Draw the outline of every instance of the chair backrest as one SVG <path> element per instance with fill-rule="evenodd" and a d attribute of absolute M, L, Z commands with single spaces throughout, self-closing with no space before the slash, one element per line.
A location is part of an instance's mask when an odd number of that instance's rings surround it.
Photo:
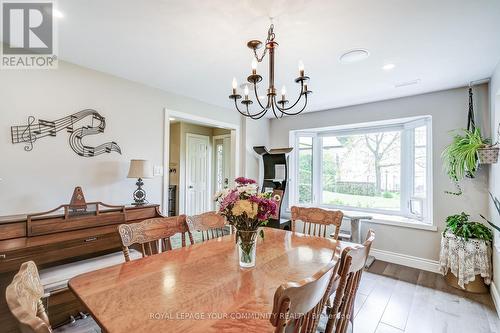
<path fill-rule="evenodd" d="M 143 257 L 170 250 L 172 250 L 171 237 L 177 234 L 181 234 L 181 243 L 182 247 L 186 247 L 186 234 L 187 232 L 191 244 L 194 244 L 193 238 L 187 226 L 185 214 L 180 216 L 166 217 L 148 219 L 138 223 L 124 224 L 119 225 L 118 229 L 122 242 L 123 253 L 126 261 L 130 261 L 129 247 L 133 245 L 138 245 Z"/>
<path fill-rule="evenodd" d="M 189 230 L 193 235 L 196 232 L 200 232 L 202 237 L 202 241 L 224 236 L 224 229 L 227 225 L 226 219 L 221 215 L 213 211 L 201 214 L 192 216 L 188 216 L 186 219 Z"/>
<path fill-rule="evenodd" d="M 12 282 L 7 287 L 5 292 L 7 304 L 12 314 L 18 322 L 21 333 L 48 333 L 52 332 L 48 317 L 41 299 L 44 294 L 43 287 L 41 283 L 36 265 L 33 261 L 29 261 L 22 264 L 19 271 L 14 277 Z"/>
<path fill-rule="evenodd" d="M 363 270 L 367 260 L 375 235 L 374 230 L 369 230 L 367 237 L 363 245 L 359 245 L 352 248 L 348 247 L 343 250 L 340 261 L 339 274 L 340 278 L 337 289 L 335 291 L 335 296 L 332 307 L 329 314 L 329 319 L 324 333 L 331 333 L 335 327 L 335 333 L 342 333 L 346 332 L 349 322 L 352 318 L 352 309 Z"/>
<path fill-rule="evenodd" d="M 310 235 L 327 237 L 327 227 L 331 225 L 335 227 L 333 239 L 337 240 L 343 217 L 343 213 L 340 211 L 335 211 L 318 208 L 306 207 L 292 206 L 291 211 L 292 231 L 296 231 L 309 234 Z M 296 221 L 301 220 L 303 224 L 302 230 L 296 230 Z"/>
<path fill-rule="evenodd" d="M 275 328 L 275 333 L 279 333 L 291 330 L 298 333 L 311 333 L 315 332 L 322 312 L 328 298 L 335 277 L 339 268 L 340 252 L 340 246 L 336 246 L 332 260 L 322 269 L 309 278 L 304 279 L 298 282 L 289 282 L 282 285 L 276 290 L 274 297 L 273 309 L 270 321 Z"/>

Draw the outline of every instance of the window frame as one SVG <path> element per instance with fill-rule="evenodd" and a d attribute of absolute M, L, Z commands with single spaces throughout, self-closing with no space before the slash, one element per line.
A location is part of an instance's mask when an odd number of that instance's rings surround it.
<path fill-rule="evenodd" d="M 412 118 L 396 119 L 380 122 L 375 122 L 323 128 L 299 130 L 293 130 L 289 132 L 290 143 L 293 143 L 294 150 L 290 156 L 290 185 L 289 206 L 298 205 L 299 192 L 298 179 L 298 147 L 299 137 L 313 137 L 312 176 L 312 201 L 310 205 L 328 209 L 337 209 L 363 212 L 384 215 L 397 216 L 427 225 L 433 225 L 432 206 L 432 166 L 432 116 L 421 116 Z M 401 147 L 400 152 L 401 156 L 400 185 L 400 209 L 395 211 L 373 208 L 363 208 L 340 205 L 322 204 L 322 172 L 323 165 L 322 142 L 323 137 L 332 136 L 342 136 L 384 132 L 401 130 Z M 414 195 L 415 172 L 414 168 L 415 144 L 414 129 L 426 125 L 426 198 L 423 199 L 422 216 L 418 216 L 411 213 L 410 206 L 413 200 L 422 200 Z"/>

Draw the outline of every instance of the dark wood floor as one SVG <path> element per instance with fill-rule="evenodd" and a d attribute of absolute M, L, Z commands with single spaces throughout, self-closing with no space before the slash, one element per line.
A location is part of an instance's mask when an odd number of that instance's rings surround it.
<path fill-rule="evenodd" d="M 375 261 L 368 271 L 363 274 L 355 305 L 354 333 L 482 333 L 500 333 L 500 322 L 489 294 L 478 295 L 464 292 L 448 286 L 441 275 L 380 261 Z"/>

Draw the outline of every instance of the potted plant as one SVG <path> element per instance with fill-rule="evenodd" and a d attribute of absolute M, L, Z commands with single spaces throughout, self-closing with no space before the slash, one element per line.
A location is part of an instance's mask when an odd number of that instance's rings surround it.
<path fill-rule="evenodd" d="M 266 225 L 271 217 L 275 215 L 277 207 L 276 198 L 271 198 L 272 193 L 258 193 L 258 187 L 254 180 L 240 177 L 235 180 L 236 186 L 233 188 L 224 189 L 216 195 L 216 200 L 219 206 L 218 210 L 219 214 L 225 216 L 229 224 L 236 229 L 236 239 L 238 246 L 239 260 L 240 266 L 246 268 L 255 266 L 256 242 L 258 232 L 263 239 L 264 235 L 263 230 L 258 228 Z"/>
<path fill-rule="evenodd" d="M 446 227 L 442 235 L 440 257 L 440 270 L 448 284 L 453 287 L 475 293 L 484 293 L 488 291 L 486 285 L 491 282 L 491 243 L 493 236 L 492 231 L 484 225 L 478 222 L 470 221 L 468 214 L 463 212 L 460 214 L 452 215 L 447 217 L 446 222 Z"/>
<path fill-rule="evenodd" d="M 494 197 L 492 193 L 490 191 L 489 195 L 492 200 L 499 215 L 500 215 L 500 201 L 498 198 Z M 500 232 L 500 227 L 496 225 L 487 219 L 482 215 L 480 215 L 485 221 L 498 231 Z"/>
<path fill-rule="evenodd" d="M 458 195 L 463 194 L 459 182 L 465 177 L 474 178 L 480 164 L 489 164 L 497 162 L 499 149 L 496 144 L 491 146 L 491 140 L 482 137 L 480 129 L 476 127 L 472 130 L 462 130 L 462 133 L 455 134 L 452 143 L 446 147 L 442 154 L 443 166 L 450 179 L 454 182 L 459 192 L 452 192 L 446 191 L 446 193 Z"/>
<path fill-rule="evenodd" d="M 491 241 L 493 237 L 492 233 L 490 229 L 484 225 L 478 222 L 469 221 L 469 215 L 463 212 L 460 214 L 453 215 L 447 217 L 446 222 L 446 227 L 442 234 L 445 235 L 449 231 L 454 235 L 467 241 L 470 239 L 479 239 L 487 241 Z"/>

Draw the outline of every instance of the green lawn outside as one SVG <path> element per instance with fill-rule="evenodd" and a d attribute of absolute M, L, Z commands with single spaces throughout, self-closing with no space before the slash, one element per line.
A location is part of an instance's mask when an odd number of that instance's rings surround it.
<path fill-rule="evenodd" d="M 391 193 L 392 198 L 386 198 L 382 196 L 369 196 L 355 195 L 331 192 L 327 191 L 323 191 L 323 204 L 332 205 L 338 205 L 355 207 L 364 208 L 371 208 L 393 210 L 400 210 L 400 198 L 399 193 Z"/>

